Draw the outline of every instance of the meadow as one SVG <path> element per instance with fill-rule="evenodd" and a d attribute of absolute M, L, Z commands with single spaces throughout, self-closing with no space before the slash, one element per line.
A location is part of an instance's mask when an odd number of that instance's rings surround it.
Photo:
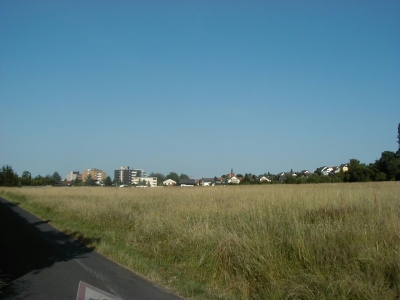
<path fill-rule="evenodd" d="M 50 220 L 52 225 L 82 241 L 105 256 L 188 299 L 399 299 L 399 277 L 400 273 L 399 254 L 400 235 L 399 184 L 395 182 L 378 183 L 279 185 L 211 187 L 133 188 L 72 187 L 68 188 L 0 188 L 0 196 L 18 205 L 43 219 Z"/>

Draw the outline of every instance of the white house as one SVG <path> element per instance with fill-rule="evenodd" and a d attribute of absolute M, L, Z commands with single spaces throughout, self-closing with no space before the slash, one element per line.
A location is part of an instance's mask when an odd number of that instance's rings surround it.
<path fill-rule="evenodd" d="M 168 180 L 163 181 L 163 185 L 166 186 L 172 186 L 176 185 L 176 181 L 175 181 L 171 179 L 166 179 Z"/>
<path fill-rule="evenodd" d="M 214 178 L 202 178 L 199 183 L 201 184 L 199 185 L 206 186 L 214 186 L 216 181 Z"/>
<path fill-rule="evenodd" d="M 326 176 L 326 175 L 330 175 L 328 174 L 333 171 L 333 168 L 331 167 L 328 167 L 324 168 L 321 172 L 322 174 Z"/>
<path fill-rule="evenodd" d="M 228 184 L 239 184 L 240 182 L 240 180 L 235 176 L 232 177 L 227 180 Z"/>
<path fill-rule="evenodd" d="M 268 177 L 264 176 L 263 176 L 258 180 L 261 182 L 271 182 L 271 181 Z"/>
<path fill-rule="evenodd" d="M 332 171 L 330 172 L 330 176 L 331 175 L 335 174 L 340 173 L 340 169 L 341 171 L 340 167 L 334 166 L 333 168 L 332 166 Z"/>

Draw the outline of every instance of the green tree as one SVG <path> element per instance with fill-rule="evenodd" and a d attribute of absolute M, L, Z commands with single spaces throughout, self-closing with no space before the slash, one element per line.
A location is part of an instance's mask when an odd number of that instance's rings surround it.
<path fill-rule="evenodd" d="M 152 173 L 151 172 L 150 177 L 156 177 L 157 179 L 157 185 L 163 185 L 163 181 L 167 180 L 166 179 L 166 176 L 160 173 Z"/>
<path fill-rule="evenodd" d="M 348 164 L 349 170 L 345 173 L 344 177 L 344 181 L 351 182 L 364 182 L 371 181 L 371 180 L 373 176 L 372 170 L 358 160 L 356 159 L 350 159 L 349 166 Z"/>
<path fill-rule="evenodd" d="M 41 178 L 43 178 L 39 175 L 36 176 L 36 177 L 31 180 L 31 185 L 34 186 L 38 186 L 42 185 L 41 182 Z"/>
<path fill-rule="evenodd" d="M 285 179 L 284 182 L 284 183 L 289 184 L 297 183 L 296 182 L 296 176 L 292 176 L 292 174 L 288 174 Z"/>
<path fill-rule="evenodd" d="M 166 179 L 171 179 L 178 183 L 180 179 L 178 174 L 174 172 L 170 172 L 166 177 Z"/>
<path fill-rule="evenodd" d="M 19 178 L 12 168 L 11 165 L 3 165 L 0 172 L 0 185 L 7 186 L 18 186 L 19 184 Z"/>
<path fill-rule="evenodd" d="M 370 167 L 376 171 L 374 172 L 378 172 L 386 174 L 386 180 L 394 180 L 399 177 L 400 177 L 400 157 L 396 153 L 389 151 L 384 151 L 381 155 L 380 160 L 376 160 L 374 164 Z M 384 177 L 381 175 L 377 175 L 381 178 Z"/>
<path fill-rule="evenodd" d="M 47 174 L 44 178 L 45 185 L 51 185 L 55 183 L 52 176 L 53 175 Z"/>
<path fill-rule="evenodd" d="M 400 155 L 400 124 L 399 122 L 398 129 L 398 133 L 397 137 L 398 145 L 398 149 L 397 154 Z"/>
<path fill-rule="evenodd" d="M 53 183 L 58 183 L 62 181 L 62 179 L 58 172 L 54 172 L 52 176 L 51 176 Z"/>
<path fill-rule="evenodd" d="M 112 181 L 110 176 L 107 176 L 104 180 L 103 182 L 104 186 L 112 186 Z"/>
<path fill-rule="evenodd" d="M 245 173 L 245 174 L 241 183 L 244 184 L 250 184 L 250 183 L 252 179 L 252 174 L 250 173 Z"/>
<path fill-rule="evenodd" d="M 114 180 L 112 182 L 113 185 L 118 186 L 122 184 L 117 178 L 114 178 Z"/>
<path fill-rule="evenodd" d="M 77 178 L 73 181 L 73 185 L 76 186 L 82 186 L 83 184 L 82 179 Z"/>
<path fill-rule="evenodd" d="M 90 173 L 87 175 L 84 185 L 85 184 L 86 186 L 90 186 L 93 185 L 93 179 Z"/>
<path fill-rule="evenodd" d="M 372 173 L 372 177 L 373 181 L 387 181 L 387 175 L 383 172 L 382 172 L 377 168 L 376 164 L 370 164 L 369 167 L 371 169 Z"/>
<path fill-rule="evenodd" d="M 190 179 L 190 177 L 188 175 L 181 173 L 179 177 L 179 179 Z"/>
<path fill-rule="evenodd" d="M 21 184 L 25 186 L 30 186 L 32 181 L 32 177 L 30 172 L 28 171 L 24 171 L 21 176 Z"/>
<path fill-rule="evenodd" d="M 256 175 L 254 173 L 252 177 L 252 182 L 257 184 L 260 183 Z"/>
<path fill-rule="evenodd" d="M 52 179 L 50 175 L 46 175 L 45 177 L 40 176 L 42 175 L 37 175 L 33 180 L 32 178 L 31 185 L 34 186 L 41 186 L 48 185 L 52 184 Z"/>
<path fill-rule="evenodd" d="M 307 183 L 307 179 L 309 179 L 302 176 L 297 176 L 299 177 L 295 178 L 295 182 L 296 184 L 300 184 Z"/>

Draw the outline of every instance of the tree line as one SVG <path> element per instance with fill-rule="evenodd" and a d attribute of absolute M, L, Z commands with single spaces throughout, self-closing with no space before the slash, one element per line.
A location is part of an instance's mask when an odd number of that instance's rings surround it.
<path fill-rule="evenodd" d="M 384 181 L 400 181 L 400 152 L 384 151 L 379 159 L 378 159 L 373 163 L 368 164 L 362 163 L 356 159 L 350 159 L 347 172 L 340 171 L 339 173 L 328 175 L 314 174 L 306 176 L 297 175 L 299 176 L 287 176 L 283 182 L 284 183 L 292 184 L 313 183 L 328 183 L 351 182 L 361 182 Z M 245 174 L 242 183 L 256 183 L 250 174 Z M 278 182 L 278 176 L 274 175 L 268 176 L 272 179 L 271 183 Z"/>
<path fill-rule="evenodd" d="M 368 164 L 362 163 L 356 159 L 350 159 L 347 172 L 341 172 L 331 175 L 322 175 L 316 174 L 305 177 L 301 176 L 289 176 L 282 182 L 289 184 L 343 182 L 358 182 L 381 181 L 400 181 L 400 147 L 397 152 L 385 151 L 381 153 L 381 157 L 373 163 Z M 58 172 L 55 172 L 51 175 L 32 177 L 30 171 L 24 171 L 20 177 L 10 165 L 3 165 L 0 171 L 0 186 L 42 186 L 59 184 L 62 180 Z M 159 173 L 151 173 L 149 177 L 157 177 L 158 186 L 163 184 L 164 180 L 171 179 L 177 182 L 181 179 L 187 179 L 190 177 L 185 174 L 178 174 L 173 171 L 166 175 Z M 237 176 L 242 178 L 241 184 L 263 184 L 257 179 L 260 177 L 250 173 L 245 173 L 245 175 L 238 174 Z M 89 173 L 84 183 L 79 178 L 72 183 L 76 186 L 91 186 L 95 184 Z M 110 186 L 118 184 L 112 181 L 109 175 L 101 182 L 105 186 Z M 274 183 L 278 182 L 278 176 L 267 173 L 262 175 L 271 179 L 270 183 Z"/>
<path fill-rule="evenodd" d="M 0 171 L 0 186 L 38 186 L 53 185 L 59 183 L 62 179 L 58 172 L 54 172 L 51 176 L 50 174 L 43 177 L 43 176 L 39 175 L 33 178 L 29 171 L 24 171 L 20 177 L 13 169 L 11 165 L 3 165 Z"/>
<path fill-rule="evenodd" d="M 58 172 L 54 172 L 51 176 L 50 174 L 44 176 L 39 175 L 33 178 L 29 171 L 24 171 L 20 177 L 13 169 L 11 165 L 3 165 L 0 171 L 0 186 L 7 186 L 11 187 L 20 186 L 37 186 L 56 185 L 61 183 L 62 179 Z M 189 176 L 185 174 L 178 174 L 174 172 L 170 172 L 169 174 L 165 175 L 158 173 L 151 173 L 149 177 L 157 177 L 157 182 L 162 186 L 162 182 L 168 179 L 171 179 L 178 182 L 181 179 L 189 178 Z M 91 186 L 96 185 L 95 181 L 89 173 L 84 182 L 80 179 L 76 179 L 72 181 L 72 185 L 77 186 Z M 106 178 L 102 182 L 102 186 L 109 186 L 121 184 L 112 180 L 110 176 L 106 176 Z"/>
<path fill-rule="evenodd" d="M 92 176 L 91 174 L 88 174 L 84 182 L 83 180 L 78 178 L 74 180 L 72 180 L 71 184 L 74 186 L 93 186 L 97 185 L 96 182 L 96 181 Z M 112 181 L 110 176 L 106 176 L 106 178 L 102 181 L 102 185 L 105 186 L 111 186 L 113 185 L 113 181 Z"/>
<path fill-rule="evenodd" d="M 283 183 L 313 183 L 336 182 L 357 182 L 380 181 L 400 181 L 400 125 L 399 123 L 397 136 L 398 148 L 397 152 L 387 151 L 381 152 L 381 157 L 373 163 L 368 164 L 362 163 L 356 159 L 350 159 L 348 166 L 349 171 L 326 176 L 324 175 L 315 175 L 306 177 L 298 176 L 288 176 Z M 53 185 L 61 182 L 61 177 L 58 172 L 43 177 L 39 175 L 32 178 L 30 171 L 24 171 L 20 177 L 13 169 L 11 165 L 3 165 L 0 171 L 0 186 L 36 186 Z M 173 171 L 166 175 L 159 173 L 151 173 L 149 177 L 157 177 L 157 183 L 161 186 L 164 180 L 171 179 L 177 182 L 181 179 L 188 179 L 189 175 L 183 174 L 179 175 Z M 238 175 L 243 178 L 241 184 L 258 184 L 260 183 L 256 176 L 247 172 L 244 176 Z M 94 185 L 94 181 L 89 174 L 84 183 L 82 180 L 75 180 L 74 185 Z M 112 181 L 108 175 L 102 184 L 106 186 L 110 186 L 117 183 Z M 272 179 L 272 183 L 278 180 L 277 176 L 265 173 L 265 175 Z"/>

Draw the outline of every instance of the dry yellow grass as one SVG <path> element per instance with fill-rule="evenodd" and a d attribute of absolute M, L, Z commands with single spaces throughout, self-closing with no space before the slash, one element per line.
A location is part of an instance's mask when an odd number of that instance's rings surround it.
<path fill-rule="evenodd" d="M 78 232 L 75 237 L 83 237 L 99 252 L 188 298 L 197 299 L 399 299 L 399 184 L 392 182 L 387 183 L 291 185 L 235 186 L 221 187 L 122 189 L 110 188 L 2 188 L 2 197 L 20 204 L 24 208 L 45 219 L 50 219 L 53 225 L 68 233 Z"/>

